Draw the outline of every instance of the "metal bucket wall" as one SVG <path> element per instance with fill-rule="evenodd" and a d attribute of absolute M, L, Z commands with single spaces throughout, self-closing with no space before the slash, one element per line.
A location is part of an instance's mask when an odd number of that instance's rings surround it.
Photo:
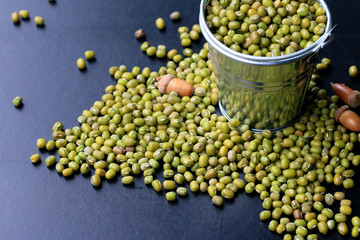
<path fill-rule="evenodd" d="M 223 115 L 229 118 L 237 117 L 244 123 L 256 129 L 274 129 L 285 126 L 293 121 L 300 114 L 302 105 L 306 94 L 306 88 L 312 73 L 318 53 L 314 53 L 306 59 L 302 59 L 298 61 L 280 65 L 263 66 L 237 62 L 218 52 L 215 48 L 210 47 L 214 69 L 218 80 L 218 85 L 220 97 L 220 109 Z"/>
<path fill-rule="evenodd" d="M 222 114 L 229 119 L 236 117 L 240 119 L 243 124 L 247 124 L 254 130 L 268 129 L 277 130 L 287 126 L 297 119 L 301 112 L 303 103 L 306 95 L 306 89 L 315 65 L 319 51 L 323 46 L 331 30 L 331 19 L 329 11 L 325 3 L 321 0 L 318 2 L 325 8 L 327 15 L 327 23 L 324 35 L 309 47 L 300 51 L 288 55 L 277 57 L 258 57 L 241 54 L 230 49 L 221 43 L 215 38 L 206 24 L 204 14 L 207 1 L 202 0 L 200 15 L 200 24 L 203 34 L 209 45 L 209 50 L 215 73 L 217 78 L 220 97 L 219 104 Z"/>

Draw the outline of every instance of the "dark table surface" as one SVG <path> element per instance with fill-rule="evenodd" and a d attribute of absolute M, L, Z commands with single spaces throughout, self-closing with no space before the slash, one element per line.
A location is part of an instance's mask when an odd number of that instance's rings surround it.
<path fill-rule="evenodd" d="M 260 222 L 258 215 L 262 208 L 258 195 L 248 195 L 241 191 L 233 201 L 226 201 L 223 208 L 214 207 L 208 194 L 192 194 L 173 203 L 167 202 L 164 194 L 158 194 L 143 183 L 142 177 L 135 178 L 134 186 L 124 187 L 120 180 L 110 182 L 105 180 L 99 190 L 90 185 L 90 177 L 76 174 L 74 178 L 66 179 L 47 167 L 43 161 L 38 165 L 33 165 L 28 158 L 38 151 L 35 140 L 40 137 L 50 139 L 52 125 L 57 121 L 63 122 L 66 129 L 78 125 L 77 118 L 84 109 L 89 109 L 95 100 L 100 100 L 106 86 L 116 82 L 107 74 L 110 66 L 123 64 L 131 68 L 136 65 L 142 68 L 148 66 L 155 71 L 167 61 L 148 57 L 139 50 L 141 43 L 134 38 L 134 31 L 141 27 L 147 32 L 147 40 L 154 45 L 164 44 L 171 48 L 182 49 L 177 33 L 177 27 L 184 25 L 191 26 L 198 22 L 200 1 L 188 0 L 177 1 L 161 0 L 146 1 L 142 0 L 97 0 L 57 1 L 54 5 L 45 0 L 28 1 L 24 0 L 10 1 L 2 0 L 0 10 L 0 162 L 0 239 L 283 239 L 267 230 L 267 222 Z M 360 28 L 356 21 L 360 0 L 337 1 L 328 0 L 334 23 L 338 25 L 334 31 L 334 41 L 321 52 L 320 56 L 332 58 L 332 68 L 322 76 L 321 87 L 329 89 L 329 81 L 347 83 L 350 87 L 360 88 L 359 79 L 350 79 L 347 68 L 354 63 L 360 66 Z M 86 71 L 81 72 L 77 69 L 76 61 L 88 48 L 96 52 L 96 61 L 89 63 Z M 355 189 L 346 192 L 348 197 L 353 200 L 353 212 L 360 216 L 360 208 L 357 202 L 360 198 L 360 179 L 355 175 Z M 11 13 L 26 8 L 30 13 L 30 20 L 14 26 L 10 17 Z M 154 25 L 156 17 L 164 17 L 167 26 L 165 31 L 159 32 Z M 175 23 L 170 21 L 169 14 L 176 9 L 182 13 L 182 20 Z M 17 109 L 12 104 L 12 99 L 19 94 L 24 100 L 23 108 Z M 44 17 L 45 28 L 37 28 L 33 21 L 36 15 Z M 339 239 L 340 235 L 335 230 L 327 235 L 326 239 Z M 197 51 L 202 47 L 203 41 L 192 45 Z M 50 154 L 41 152 L 42 160 Z"/>

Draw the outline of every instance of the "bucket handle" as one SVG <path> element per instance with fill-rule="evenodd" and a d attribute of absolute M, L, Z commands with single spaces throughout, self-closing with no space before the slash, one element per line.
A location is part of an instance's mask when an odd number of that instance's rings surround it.
<path fill-rule="evenodd" d="M 324 41 L 320 46 L 321 49 L 325 47 L 331 43 L 334 39 L 333 35 L 331 33 L 337 25 L 336 23 L 325 36 L 326 36 Z"/>
<path fill-rule="evenodd" d="M 316 53 L 318 50 L 323 48 L 330 44 L 334 39 L 333 35 L 331 33 L 333 30 L 337 25 L 337 24 L 333 26 L 328 33 L 327 32 L 325 36 L 324 40 L 325 39 L 323 43 L 318 47 L 312 50 L 313 53 Z M 312 59 L 313 55 L 312 55 L 305 61 L 309 62 Z"/>

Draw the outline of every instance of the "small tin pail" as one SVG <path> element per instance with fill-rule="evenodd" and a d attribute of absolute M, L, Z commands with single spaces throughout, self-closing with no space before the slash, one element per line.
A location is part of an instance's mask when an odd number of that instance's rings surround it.
<path fill-rule="evenodd" d="M 331 31 L 332 22 L 330 12 L 324 0 L 318 1 L 325 10 L 327 19 L 325 32 L 318 40 L 308 47 L 292 54 L 274 57 L 259 57 L 240 53 L 233 50 L 217 40 L 207 25 L 205 16 L 208 0 L 202 0 L 200 10 L 199 21 L 202 33 L 209 45 L 209 49 L 210 55 L 218 83 L 219 95 L 219 107 L 222 114 L 229 119 L 235 117 L 239 118 L 242 124 L 247 124 L 254 130 L 269 129 L 274 131 L 282 129 L 295 121 L 300 115 L 306 94 L 306 90 L 312 74 L 318 56 L 319 50 L 330 42 L 329 38 Z"/>

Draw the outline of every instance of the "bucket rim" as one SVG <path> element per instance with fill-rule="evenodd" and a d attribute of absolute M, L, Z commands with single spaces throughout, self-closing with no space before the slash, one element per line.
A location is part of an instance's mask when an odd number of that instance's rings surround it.
<path fill-rule="evenodd" d="M 324 47 L 326 41 L 331 34 L 332 23 L 332 19 L 331 14 L 329 8 L 324 0 L 316 0 L 325 10 L 327 19 L 325 31 L 323 35 L 315 42 L 310 46 L 301 50 L 287 55 L 272 57 L 263 57 L 248 55 L 234 51 L 216 39 L 207 25 L 205 19 L 205 8 L 209 1 L 210 0 L 201 0 L 199 19 L 199 24 L 201 28 L 202 33 L 208 43 L 219 52 L 228 57 L 234 60 L 239 61 L 245 63 L 257 65 L 275 65 L 284 64 L 296 61 L 305 57 L 313 54 L 317 52 Z"/>

